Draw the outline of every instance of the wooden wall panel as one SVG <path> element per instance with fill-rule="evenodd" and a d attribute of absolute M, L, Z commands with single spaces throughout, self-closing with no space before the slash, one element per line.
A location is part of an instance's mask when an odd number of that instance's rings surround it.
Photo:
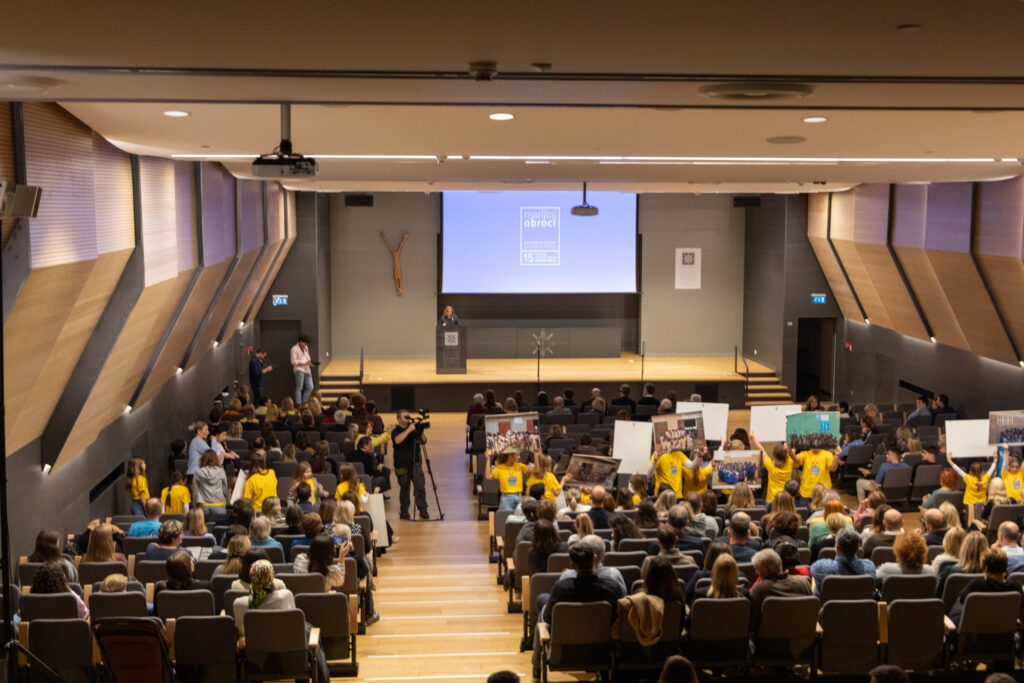
<path fill-rule="evenodd" d="M 11 103 L 6 102 L 0 102 L 0 181 L 5 181 L 11 183 L 15 182 L 17 178 L 15 161 Z M 0 234 L 2 234 L 2 244 L 6 245 L 8 237 L 14 228 L 16 221 L 12 219 L 0 220 Z"/>
<path fill-rule="evenodd" d="M 244 320 L 250 304 L 261 286 L 263 277 L 271 265 L 276 250 L 272 248 L 263 249 L 264 236 L 263 231 L 264 212 L 263 203 L 263 182 L 239 181 L 241 185 L 242 250 L 245 255 L 255 251 L 257 256 L 250 271 L 251 275 L 246 281 L 238 296 L 236 303 L 230 314 L 230 319 L 219 340 L 223 342 Z"/>
<path fill-rule="evenodd" d="M 880 264 L 869 262 L 875 254 L 862 252 L 858 247 L 860 239 L 867 235 L 875 236 L 881 227 L 884 246 L 888 215 L 888 185 L 866 185 L 849 191 L 832 194 L 831 213 L 831 236 L 833 244 L 868 318 L 874 323 L 890 328 L 894 326 L 871 272 L 884 269 Z"/>
<path fill-rule="evenodd" d="M 96 260 L 44 269 L 33 269 L 23 286 L 5 326 L 5 378 L 11 378 L 6 369 L 22 365 L 36 366 L 27 370 L 32 376 L 19 376 L 19 382 L 7 381 L 5 403 L 10 417 L 6 420 L 8 453 L 12 453 L 40 435 L 51 415 L 91 334 L 111 295 L 130 255 L 130 250 L 100 255 Z"/>
<path fill-rule="evenodd" d="M 200 334 L 196 349 L 189 360 L 187 370 L 197 361 L 200 355 L 211 348 L 214 341 L 219 341 L 218 334 L 230 315 L 248 276 L 255 264 L 258 252 L 242 255 L 236 268 L 224 286 L 214 307 L 212 315 Z M 227 335 L 234 331 L 229 328 Z"/>
<path fill-rule="evenodd" d="M 92 132 L 93 152 L 92 171 L 93 179 L 97 252 L 101 254 L 131 249 L 135 246 L 134 199 L 130 156 L 109 143 L 97 133 Z"/>
<path fill-rule="evenodd" d="M 158 393 L 165 383 L 176 375 L 176 371 L 197 331 L 210 304 L 230 265 L 230 261 L 224 261 L 209 267 L 204 268 L 183 309 L 138 399 L 140 405 L 149 401 Z M 207 349 L 197 349 L 195 355 L 200 357 Z"/>
<path fill-rule="evenodd" d="M 159 342 L 191 279 L 192 271 L 186 271 L 171 279 L 146 288 L 139 297 L 108 357 L 57 459 L 54 469 L 58 469 L 86 449 L 96 438 L 102 429 L 121 416 L 141 378 Z"/>
<path fill-rule="evenodd" d="M 1004 181 L 980 183 L 977 214 L 976 255 L 990 289 L 1019 352 L 1024 354 L 1024 307 L 1021 302 L 1024 295 L 1024 176 Z"/>
<path fill-rule="evenodd" d="M 259 250 L 264 244 L 263 225 L 264 212 L 263 203 L 263 182 L 251 180 L 238 180 L 241 198 L 240 215 L 241 219 L 240 230 L 241 253 L 248 253 Z"/>
<path fill-rule="evenodd" d="M 808 196 L 808 238 L 843 316 L 855 320 L 861 320 L 860 310 L 827 240 L 829 215 L 828 207 L 829 197 L 825 192 Z"/>

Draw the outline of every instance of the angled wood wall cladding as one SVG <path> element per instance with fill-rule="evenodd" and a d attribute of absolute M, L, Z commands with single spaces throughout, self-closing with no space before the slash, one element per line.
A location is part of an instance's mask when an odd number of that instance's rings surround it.
<path fill-rule="evenodd" d="M 979 183 L 975 249 L 976 256 L 994 298 L 1019 352 L 1024 353 L 1024 277 L 1024 176 L 1002 181 Z"/>
<path fill-rule="evenodd" d="M 296 237 L 295 228 L 295 193 L 283 190 L 277 183 L 268 183 L 268 221 L 269 241 L 273 254 L 255 295 L 249 306 L 246 323 L 252 322 L 258 314 L 261 306 L 266 297 Z"/>
<path fill-rule="evenodd" d="M 846 192 L 832 194 L 831 233 L 833 243 L 865 311 L 872 324 L 878 324 L 903 334 L 925 340 L 929 337 L 888 248 L 889 198 L 890 186 L 886 184 L 868 184 Z"/>
<path fill-rule="evenodd" d="M 272 263 L 274 252 L 272 248 L 264 248 L 264 187 L 267 183 L 259 181 L 239 180 L 241 204 L 240 209 L 241 224 L 240 231 L 243 261 L 252 255 L 253 262 L 241 289 L 230 312 L 230 316 L 218 341 L 222 342 L 232 334 L 244 320 L 250 304 L 262 283 L 262 277 Z"/>
<path fill-rule="evenodd" d="M 0 102 L 0 181 L 15 182 L 17 178 L 16 171 L 14 147 L 14 139 L 11 104 L 6 102 Z M 2 244 L 6 245 L 8 238 L 16 223 L 12 218 L 4 221 L 0 221 L 0 231 L 2 231 Z"/>
<path fill-rule="evenodd" d="M 23 107 L 27 183 L 44 187 L 44 197 L 37 218 L 28 221 L 33 266 L 5 323 L 5 403 L 7 410 L 7 453 L 11 453 L 41 435 L 118 281 L 134 245 L 134 229 L 130 158 L 112 147 L 55 104 L 28 103 Z"/>
<path fill-rule="evenodd" d="M 808 195 L 808 239 L 844 317 L 856 320 L 862 319 L 857 302 L 828 243 L 829 217 L 829 195 L 822 193 Z M 779 264 L 780 269 L 786 264 Z"/>

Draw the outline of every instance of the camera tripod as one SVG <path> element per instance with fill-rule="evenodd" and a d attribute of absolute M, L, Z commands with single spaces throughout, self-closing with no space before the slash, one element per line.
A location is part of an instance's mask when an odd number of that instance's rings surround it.
<path fill-rule="evenodd" d="M 433 491 L 439 514 L 439 519 L 420 520 L 423 521 L 444 521 L 444 514 L 440 503 L 439 496 L 430 461 L 428 452 L 424 441 L 421 435 L 417 434 L 415 438 L 415 444 L 422 456 L 427 468 L 427 472 L 430 478 Z"/>

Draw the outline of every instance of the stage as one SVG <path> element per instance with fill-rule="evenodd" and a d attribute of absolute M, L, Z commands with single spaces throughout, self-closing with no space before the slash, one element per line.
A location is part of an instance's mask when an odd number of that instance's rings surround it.
<path fill-rule="evenodd" d="M 401 359 L 365 359 L 361 383 L 369 398 L 376 401 L 379 412 L 401 407 L 456 411 L 467 409 L 474 393 L 493 389 L 500 401 L 517 390 L 522 391 L 528 403 L 533 403 L 538 390 L 545 390 L 551 398 L 569 388 L 575 390 L 577 403 L 588 398 L 592 387 L 600 387 L 606 399 L 615 398 L 621 382 L 631 383 L 633 399 L 640 397 L 641 381 L 654 383 L 658 397 L 674 390 L 679 400 L 686 400 L 692 392 L 701 393 L 706 402 L 728 402 L 732 408 L 744 408 L 744 377 L 735 371 L 733 355 L 717 357 L 647 357 L 644 363 L 637 354 L 624 354 L 618 358 L 553 358 L 540 360 L 540 384 L 537 383 L 537 359 L 468 359 L 466 374 L 436 374 L 435 358 Z M 359 371 L 359 359 L 331 361 L 322 372 L 319 384 L 326 399 L 337 392 L 331 390 L 332 378 L 356 375 Z M 770 368 L 748 360 L 751 373 L 772 373 Z"/>

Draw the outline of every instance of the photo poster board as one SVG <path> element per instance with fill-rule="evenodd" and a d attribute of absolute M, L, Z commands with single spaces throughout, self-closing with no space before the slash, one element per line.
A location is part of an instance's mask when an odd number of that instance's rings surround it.
<path fill-rule="evenodd" d="M 993 411 L 989 413 L 989 445 L 996 446 L 1013 446 L 1024 445 L 1024 409 L 1015 411 Z M 948 421 L 947 426 L 955 421 Z"/>
<path fill-rule="evenodd" d="M 567 486 L 574 487 L 590 487 L 600 485 L 613 485 L 622 460 L 608 457 L 579 454 L 572 454 L 563 483 L 563 488 Z"/>
<path fill-rule="evenodd" d="M 541 441 L 539 429 L 539 417 L 537 412 L 525 412 L 494 415 L 486 415 L 484 419 L 486 442 L 486 447 L 496 454 L 512 452 L 530 451 L 541 446 Z"/>
<path fill-rule="evenodd" d="M 794 414 L 786 417 L 786 440 L 796 452 L 814 449 L 832 450 L 839 443 L 840 429 L 840 416 L 838 412 L 813 411 Z"/>
<path fill-rule="evenodd" d="M 388 547 L 389 543 L 388 535 L 386 532 L 387 526 L 383 494 L 377 493 L 369 494 L 369 499 L 364 509 L 369 515 L 372 521 L 374 530 L 378 530 L 376 545 L 378 547 Z"/>
<path fill-rule="evenodd" d="M 713 454 L 712 466 L 711 489 L 732 489 L 737 483 L 744 482 L 752 489 L 759 489 L 761 485 L 761 477 L 762 455 L 760 451 L 750 450 L 718 450 Z"/>
<path fill-rule="evenodd" d="M 652 448 L 652 437 L 654 425 L 650 422 L 616 421 L 614 432 L 614 448 L 612 452 L 612 457 L 620 461 L 620 470 L 631 474 L 636 472 L 643 473 L 648 472 Z"/>
<path fill-rule="evenodd" d="M 716 441 L 723 444 L 728 436 L 728 426 L 729 404 L 722 403 L 677 402 L 676 413 L 690 413 L 698 411 L 702 413 L 704 430 L 707 441 Z"/>
<path fill-rule="evenodd" d="M 973 420 L 950 420 L 945 423 L 947 457 L 956 459 L 973 458 L 991 458 L 994 448 L 989 444 L 990 428 L 990 419 L 975 419 Z"/>
<path fill-rule="evenodd" d="M 755 436 L 761 443 L 778 442 L 785 442 L 787 438 L 786 425 L 788 416 L 802 412 L 802 406 L 798 404 L 777 404 L 779 405 L 751 406 L 750 411 L 750 424 L 749 433 Z"/>
<path fill-rule="evenodd" d="M 652 416 L 651 423 L 653 428 L 654 452 L 656 458 L 666 453 L 677 451 L 682 451 L 687 453 L 704 448 L 707 444 L 705 424 L 703 414 L 699 411 L 692 411 L 677 414 Z"/>

